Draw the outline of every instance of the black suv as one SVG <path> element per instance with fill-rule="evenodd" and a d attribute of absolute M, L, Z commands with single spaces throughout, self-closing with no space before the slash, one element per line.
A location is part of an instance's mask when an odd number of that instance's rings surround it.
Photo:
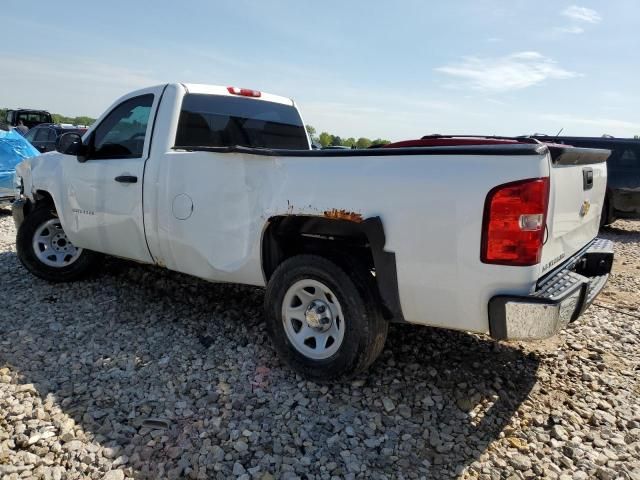
<path fill-rule="evenodd" d="M 601 220 L 601 225 L 608 225 L 617 219 L 640 219 L 640 140 L 632 139 L 608 137 L 556 137 L 539 135 L 533 137 L 544 142 L 562 143 L 579 147 L 605 149 L 610 150 L 611 154 L 607 161 L 608 178 L 606 195 Z"/>
<path fill-rule="evenodd" d="M 82 128 L 73 126 L 46 124 L 41 124 L 31 129 L 25 134 L 25 138 L 38 150 L 43 153 L 55 150 L 57 140 L 62 134 L 72 132 L 81 135 L 85 134 L 86 128 Z"/>

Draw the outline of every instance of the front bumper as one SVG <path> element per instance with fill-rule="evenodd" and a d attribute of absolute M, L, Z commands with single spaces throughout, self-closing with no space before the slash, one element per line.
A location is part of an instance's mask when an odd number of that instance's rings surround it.
<path fill-rule="evenodd" d="M 497 339 L 520 340 L 533 340 L 547 338 L 554 335 L 580 316 L 605 286 L 613 264 L 613 242 L 604 239 L 596 238 L 558 270 L 544 277 L 538 282 L 536 290 L 533 294 L 524 296 L 510 295 L 501 295 L 493 297 L 489 303 L 489 323 L 491 336 Z"/>

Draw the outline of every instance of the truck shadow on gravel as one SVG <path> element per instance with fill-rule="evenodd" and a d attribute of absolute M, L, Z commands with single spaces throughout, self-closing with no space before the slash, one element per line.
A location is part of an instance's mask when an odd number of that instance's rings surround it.
<path fill-rule="evenodd" d="M 61 453 L 53 453 L 55 462 L 67 468 L 83 469 L 88 477 L 99 478 L 113 466 L 136 478 L 227 478 L 247 472 L 254 479 L 269 471 L 275 478 L 319 478 L 323 475 L 390 478 L 403 471 L 405 477 L 453 478 L 483 454 L 511 421 L 535 384 L 539 360 L 514 348 L 475 335 L 428 328 L 392 326 L 386 349 L 371 370 L 353 381 L 332 385 L 319 385 L 302 380 L 280 363 L 269 343 L 262 321 L 262 289 L 212 284 L 175 273 L 115 260 L 107 260 L 102 274 L 79 284 L 52 285 L 33 278 L 23 270 L 13 252 L 0 253 L 0 266 L 11 289 L 11 300 L 0 316 L 0 368 L 6 366 L 20 376 L 20 384 L 32 383 L 46 406 L 48 422 L 56 426 L 57 437 L 20 447 L 43 456 L 54 440 L 62 442 Z M 93 446 L 93 452 L 65 448 L 74 436 Z M 69 435 L 69 417 L 76 424 Z"/>
<path fill-rule="evenodd" d="M 599 236 L 613 241 L 617 243 L 640 243 L 640 221 L 635 222 L 626 222 L 618 226 L 614 223 L 613 225 L 601 228 L 599 232 Z M 634 225 L 638 228 L 635 230 L 631 229 Z M 626 228 L 621 228 L 622 225 Z"/>

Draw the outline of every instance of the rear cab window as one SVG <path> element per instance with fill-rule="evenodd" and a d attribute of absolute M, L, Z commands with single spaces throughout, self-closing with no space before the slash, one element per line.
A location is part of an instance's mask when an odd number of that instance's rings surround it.
<path fill-rule="evenodd" d="M 205 94 L 186 94 L 183 100 L 175 142 L 175 148 L 214 147 L 243 146 L 257 148 L 309 150 L 309 146 L 306 132 L 299 113 L 294 106 L 250 98 Z"/>
<path fill-rule="evenodd" d="M 43 123 L 50 123 L 51 121 L 50 116 L 43 113 L 18 113 L 18 121 L 22 120 L 25 124 L 30 123 L 38 124 Z"/>

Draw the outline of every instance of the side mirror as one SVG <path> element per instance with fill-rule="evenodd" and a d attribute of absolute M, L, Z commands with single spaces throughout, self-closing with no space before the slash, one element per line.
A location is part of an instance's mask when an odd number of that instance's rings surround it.
<path fill-rule="evenodd" d="M 63 154 L 77 156 L 78 162 L 85 162 L 87 159 L 88 147 L 82 143 L 82 137 L 77 133 L 72 132 L 61 135 L 56 142 L 56 151 Z"/>

